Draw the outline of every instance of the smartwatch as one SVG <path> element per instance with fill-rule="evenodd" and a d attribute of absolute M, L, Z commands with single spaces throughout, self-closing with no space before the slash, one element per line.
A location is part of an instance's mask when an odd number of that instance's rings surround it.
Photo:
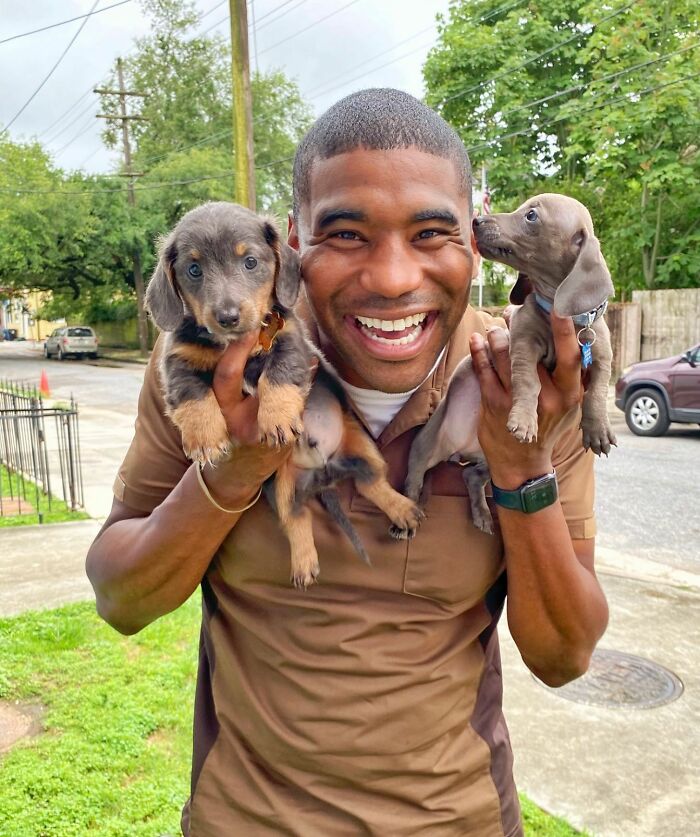
<path fill-rule="evenodd" d="M 558 486 L 555 471 L 551 473 L 529 480 L 514 490 L 507 490 L 499 488 L 492 481 L 493 498 L 496 504 L 508 509 L 520 511 L 526 514 L 534 513 L 554 503 L 558 498 Z"/>

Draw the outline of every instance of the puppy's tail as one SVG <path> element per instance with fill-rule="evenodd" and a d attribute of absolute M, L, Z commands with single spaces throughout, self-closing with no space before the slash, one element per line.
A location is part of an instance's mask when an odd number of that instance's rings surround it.
<path fill-rule="evenodd" d="M 326 488 L 318 493 L 318 497 L 321 504 L 329 515 L 349 538 L 358 555 L 366 564 L 371 566 L 371 561 L 355 529 L 345 514 L 339 502 L 337 492 L 331 488 Z"/>

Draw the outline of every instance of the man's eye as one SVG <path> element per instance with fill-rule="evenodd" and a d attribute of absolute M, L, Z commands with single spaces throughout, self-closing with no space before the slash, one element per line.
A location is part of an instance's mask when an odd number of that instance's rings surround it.
<path fill-rule="evenodd" d="M 194 261 L 189 267 L 187 272 L 191 278 L 195 279 L 199 279 L 203 276 L 203 272 L 200 265 Z"/>
<path fill-rule="evenodd" d="M 442 231 L 433 229 L 428 229 L 426 230 L 422 230 L 418 235 L 418 239 L 428 239 L 436 237 L 442 234 Z"/>
<path fill-rule="evenodd" d="M 357 233 L 353 231 L 347 230 L 342 230 L 331 234 L 333 235 L 331 237 L 340 238 L 343 240 L 357 240 L 359 237 Z"/>
<path fill-rule="evenodd" d="M 530 222 L 535 222 L 538 218 L 538 214 L 536 210 L 531 208 L 525 216 L 525 219 Z"/>
<path fill-rule="evenodd" d="M 250 270 L 254 269 L 257 265 L 257 259 L 249 255 L 244 261 L 244 265 L 246 269 Z"/>

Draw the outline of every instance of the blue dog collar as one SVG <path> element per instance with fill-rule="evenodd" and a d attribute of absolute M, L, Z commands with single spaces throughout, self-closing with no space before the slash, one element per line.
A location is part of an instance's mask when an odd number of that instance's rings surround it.
<path fill-rule="evenodd" d="M 608 306 L 607 297 L 598 307 L 587 312 L 572 316 L 572 320 L 575 325 L 581 328 L 589 328 L 594 322 L 605 314 Z M 535 298 L 539 307 L 548 314 L 552 313 L 553 303 L 535 292 Z"/>

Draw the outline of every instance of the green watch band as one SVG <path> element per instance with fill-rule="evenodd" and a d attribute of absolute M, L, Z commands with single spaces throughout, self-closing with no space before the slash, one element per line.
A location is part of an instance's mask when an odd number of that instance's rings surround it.
<path fill-rule="evenodd" d="M 558 486 L 555 471 L 550 473 L 527 481 L 518 488 L 513 490 L 507 490 L 499 488 L 492 481 L 493 499 L 497 504 L 507 509 L 516 510 L 528 514 L 536 512 L 554 503 L 558 497 Z"/>

